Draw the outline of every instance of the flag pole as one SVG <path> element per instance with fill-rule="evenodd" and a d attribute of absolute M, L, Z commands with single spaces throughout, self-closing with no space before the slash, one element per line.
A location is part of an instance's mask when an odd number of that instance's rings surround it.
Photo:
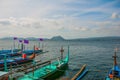
<path fill-rule="evenodd" d="M 39 42 L 39 50 L 40 48 L 40 40 Z"/>
<path fill-rule="evenodd" d="M 14 51 L 15 49 L 15 40 L 13 40 L 13 41 Z"/>
<path fill-rule="evenodd" d="M 69 61 L 69 55 L 70 53 L 69 48 L 70 48 L 68 44 L 68 63 Z"/>
<path fill-rule="evenodd" d="M 42 42 L 43 41 L 43 38 L 39 38 L 39 49 L 40 49 L 40 43 L 42 47 L 41 49 L 43 49 L 43 43 Z M 41 42 L 40 42 L 41 41 Z M 41 43 L 42 43 L 42 44 Z"/>
<path fill-rule="evenodd" d="M 14 36 L 13 41 L 14 51 L 15 49 L 15 40 L 17 40 L 17 37 L 15 37 Z"/>

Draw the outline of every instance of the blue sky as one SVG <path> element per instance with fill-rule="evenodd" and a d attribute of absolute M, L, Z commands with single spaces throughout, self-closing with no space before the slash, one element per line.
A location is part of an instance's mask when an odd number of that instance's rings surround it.
<path fill-rule="evenodd" d="M 15 36 L 20 37 L 37 37 L 37 38 L 41 37 L 50 38 L 54 36 L 60 35 L 67 39 L 78 38 L 94 37 L 113 36 L 120 36 L 120 0 L 0 0 L 0 37 L 11 37 Z"/>

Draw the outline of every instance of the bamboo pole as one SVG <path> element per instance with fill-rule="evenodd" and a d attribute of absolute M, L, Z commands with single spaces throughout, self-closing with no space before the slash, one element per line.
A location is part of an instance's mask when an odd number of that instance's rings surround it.
<path fill-rule="evenodd" d="M 86 67 L 86 64 L 84 64 L 80 70 L 78 72 L 71 80 L 76 80 L 76 79 L 83 71 Z"/>
<path fill-rule="evenodd" d="M 34 68 L 35 66 L 33 64 L 33 71 L 32 69 L 33 76 L 34 78 Z"/>
<path fill-rule="evenodd" d="M 12 65 L 10 63 L 10 72 L 12 72 Z M 12 73 L 10 76 L 11 79 L 9 80 L 12 80 Z"/>
<path fill-rule="evenodd" d="M 11 73 L 10 71 L 9 74 L 14 74 L 12 73 L 17 72 L 26 71 L 26 70 L 34 67 L 34 65 L 27 67 L 23 69 L 19 69 Z M 49 65 L 50 61 L 45 61 L 47 62 L 40 63 L 35 65 L 37 66 L 42 65 L 48 63 Z M 28 70 L 27 72 L 29 72 Z"/>

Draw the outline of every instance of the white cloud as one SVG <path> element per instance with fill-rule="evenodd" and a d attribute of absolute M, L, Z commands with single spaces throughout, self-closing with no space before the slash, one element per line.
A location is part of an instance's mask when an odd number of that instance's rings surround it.
<path fill-rule="evenodd" d="M 88 31 L 89 29 L 85 27 L 75 27 L 74 30 L 79 31 Z"/>
<path fill-rule="evenodd" d="M 2 26 L 6 25 L 10 25 L 10 22 L 8 21 L 0 21 L 0 25 L 4 25 Z"/>
<path fill-rule="evenodd" d="M 12 17 L 7 19 L 8 18 L 2 19 L 0 19 L 0 22 L 8 22 L 10 23 L 6 25 L 2 25 L 4 24 L 0 25 L 1 32 L 0 33 L 1 38 L 2 37 L 6 36 L 10 36 L 27 37 L 33 37 L 31 36 L 38 37 L 46 37 L 50 38 L 55 35 L 61 35 L 65 37 L 73 37 L 71 38 L 78 37 L 82 37 L 97 36 L 101 35 L 101 36 L 105 34 L 106 35 L 115 35 L 119 34 L 119 31 L 117 30 L 120 30 L 120 25 L 119 21 L 114 22 L 110 21 L 84 21 L 80 19 L 73 17 L 69 17 L 67 16 L 63 18 L 52 19 L 46 18 L 42 19 L 41 17 L 41 19 L 37 18 L 31 18 L 27 17 L 25 18 L 21 18 L 17 19 Z"/>
<path fill-rule="evenodd" d="M 111 18 L 116 19 L 116 18 L 120 18 L 119 14 L 115 13 L 112 13 L 112 14 Z"/>
<path fill-rule="evenodd" d="M 2 32 L 1 37 L 6 36 L 13 36 L 11 35 L 15 36 L 16 35 L 25 37 L 27 36 L 31 37 L 29 36 L 34 36 L 39 37 L 41 35 L 54 35 L 57 30 L 61 28 L 59 21 L 59 20 L 57 21 L 53 19 L 44 19 L 28 18 L 22 18 L 18 19 L 12 18 L 13 19 L 9 18 L 7 19 L 0 19 L 0 26 L 1 32 L 0 32 L 1 34 Z M 9 21 L 9 25 L 8 23 Z"/>
<path fill-rule="evenodd" d="M 116 26 L 112 27 L 99 27 L 93 30 L 93 32 L 97 34 L 98 32 L 99 34 L 98 35 L 102 36 L 102 35 L 106 36 L 110 35 L 108 36 L 119 36 L 120 32 L 119 33 L 120 27 L 120 26 Z"/>

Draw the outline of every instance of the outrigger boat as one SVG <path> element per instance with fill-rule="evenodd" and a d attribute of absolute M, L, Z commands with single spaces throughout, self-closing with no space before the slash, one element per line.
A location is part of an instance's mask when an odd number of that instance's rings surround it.
<path fill-rule="evenodd" d="M 14 50 L 4 50 L 0 51 L 0 56 L 4 55 L 5 54 L 12 57 L 12 56 L 16 56 L 20 55 L 21 51 L 21 49 L 18 49 Z M 28 54 L 26 55 L 30 55 L 34 52 L 35 53 L 40 53 L 44 51 L 41 49 L 39 50 L 38 48 L 37 50 L 33 51 L 35 50 L 25 50 L 21 52 Z"/>
<path fill-rule="evenodd" d="M 36 55 L 37 54 L 34 53 L 31 55 L 27 57 L 27 54 L 23 53 L 22 54 L 22 49 L 21 52 L 21 56 L 23 57 L 20 57 L 12 59 L 7 59 L 6 53 L 4 56 L 4 60 L 1 60 L 0 63 L 0 70 L 4 70 L 6 67 L 6 70 L 8 66 L 8 69 L 11 64 L 12 66 L 15 65 L 24 64 L 25 63 L 32 62 Z M 34 52 L 35 52 L 35 45 L 34 47 Z"/>
<path fill-rule="evenodd" d="M 24 43 L 26 44 L 30 43 L 29 42 L 29 41 L 24 39 L 24 42 L 22 40 L 19 40 L 19 41 L 21 45 L 21 50 L 18 46 L 17 50 L 15 47 L 15 42 L 17 39 L 17 37 L 14 37 L 13 40 L 14 40 L 13 45 L 14 43 L 14 49 L 9 50 L 11 49 L 4 49 L 0 50 L 0 58 L 4 56 L 1 55 L 8 54 L 6 55 L 11 57 L 15 56 L 19 56 L 21 52 L 22 49 L 22 53 L 27 53 L 25 54 L 30 55 L 34 52 L 35 53 L 42 53 L 43 51 L 43 49 L 40 49 L 40 41 L 39 44 L 39 48 L 37 47 L 36 46 L 35 50 L 30 50 L 32 49 L 28 50 L 25 50 L 25 46 Z M 23 48 L 24 48 L 24 49 L 23 50 Z"/>
<path fill-rule="evenodd" d="M 61 73 L 61 71 L 65 71 L 64 70 L 67 65 L 69 61 L 69 46 L 68 49 L 68 53 L 64 59 L 63 58 L 62 56 L 60 61 L 58 58 L 58 61 L 51 62 L 50 64 L 37 69 L 31 72 L 26 74 L 22 77 L 18 78 L 18 80 L 41 80 L 39 79 L 48 80 L 52 80 L 55 78 L 51 78 L 55 75 L 58 74 L 59 70 Z M 62 47 L 61 54 L 62 54 L 64 50 L 63 49 Z"/>
<path fill-rule="evenodd" d="M 20 51 L 20 49 L 8 50 L 10 49 L 6 50 L 0 50 L 0 54 L 11 53 L 11 52 L 15 53 L 19 51 Z"/>
<path fill-rule="evenodd" d="M 24 53 L 27 55 L 32 55 L 33 53 L 38 54 L 44 53 L 43 50 L 38 48 L 34 46 L 34 49 L 32 50 L 23 50 L 23 42 L 21 45 L 21 49 L 9 50 L 4 50 L 0 51 L 0 60 L 3 59 L 3 58 L 5 54 L 8 58 L 11 57 L 21 56 L 23 52 Z"/>
<path fill-rule="evenodd" d="M 32 62 L 35 57 L 35 53 L 34 52 L 31 56 L 27 57 L 26 58 L 26 54 L 22 54 L 22 57 L 11 59 L 6 59 L 6 55 L 4 55 L 4 60 L 1 60 L 0 63 L 0 70 L 4 70 L 5 64 L 6 63 L 7 68 L 9 68 L 11 64 L 12 66 L 15 65 L 13 66 L 26 63 L 31 62 Z"/>
<path fill-rule="evenodd" d="M 116 57 L 117 59 L 116 52 L 117 54 L 117 49 L 116 49 L 113 57 L 114 59 L 114 63 L 113 67 L 109 72 L 107 78 L 106 76 L 106 80 L 120 80 L 120 69 L 117 64 L 117 60 Z"/>

